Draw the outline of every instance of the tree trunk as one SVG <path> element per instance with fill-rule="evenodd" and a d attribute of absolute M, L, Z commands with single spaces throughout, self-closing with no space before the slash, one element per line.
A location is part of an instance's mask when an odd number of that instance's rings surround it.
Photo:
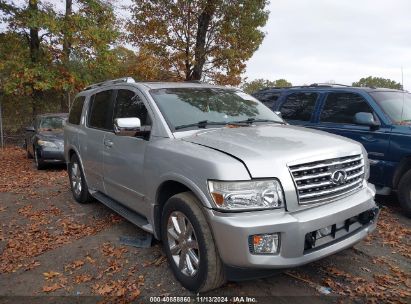
<path fill-rule="evenodd" d="M 67 73 L 69 70 L 70 57 L 72 48 L 72 37 L 70 23 L 72 12 L 72 0 L 66 0 L 66 5 L 64 25 L 63 52 L 63 64 Z M 61 112 L 65 112 L 69 110 L 69 94 L 70 94 L 69 90 L 64 90 L 62 95 L 60 107 L 61 108 Z"/>
<path fill-rule="evenodd" d="M 196 37 L 195 54 L 195 61 L 192 73 L 187 73 L 187 80 L 201 80 L 203 69 L 205 63 L 206 57 L 206 50 L 205 48 L 208 29 L 216 8 L 215 0 L 208 0 L 205 7 L 203 11 L 198 18 L 198 25 Z"/>
<path fill-rule="evenodd" d="M 39 29 L 36 27 L 32 27 L 34 28 L 30 28 L 30 54 L 31 62 L 36 64 L 39 60 L 40 54 L 40 46 Z M 38 11 L 38 1 L 36 0 L 29 0 L 28 11 L 33 14 L 36 14 Z"/>
<path fill-rule="evenodd" d="M 32 65 L 36 65 L 39 63 L 41 54 L 40 53 L 40 43 L 39 30 L 37 27 L 33 27 L 29 29 L 29 33 L 30 31 L 29 37 L 30 57 Z M 41 100 L 42 92 L 34 88 L 34 82 L 32 85 L 32 111 L 33 121 L 37 113 L 37 103 Z M 38 0 L 29 0 L 28 9 L 29 13 L 36 15 L 38 12 Z"/>

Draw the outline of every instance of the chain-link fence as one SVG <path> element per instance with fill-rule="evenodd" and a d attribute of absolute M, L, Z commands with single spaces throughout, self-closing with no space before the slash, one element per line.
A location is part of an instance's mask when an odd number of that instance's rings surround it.
<path fill-rule="evenodd" d="M 26 127 L 33 125 L 33 116 L 32 99 L 28 97 L 9 96 L 1 95 L 0 91 L 0 147 L 13 146 L 23 146 L 25 141 Z M 60 112 L 61 106 L 59 97 L 56 98 L 56 92 L 44 93 L 44 99 L 36 104 L 36 112 L 39 114 Z"/>
<path fill-rule="evenodd" d="M 3 126 L 2 111 L 1 100 L 0 102 L 0 144 L 3 149 L 4 145 L 4 139 Z"/>

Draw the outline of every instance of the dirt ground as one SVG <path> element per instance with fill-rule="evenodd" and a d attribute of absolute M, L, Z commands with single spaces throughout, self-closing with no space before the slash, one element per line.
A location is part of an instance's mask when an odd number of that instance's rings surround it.
<path fill-rule="evenodd" d="M 18 148 L 7 148 L 0 151 L 0 303 L 94 303 L 104 300 L 111 302 L 133 302 L 140 303 L 153 302 L 153 297 L 159 297 L 168 302 L 178 302 L 182 300 L 169 298 L 176 296 L 190 296 L 192 303 L 195 295 L 182 288 L 171 273 L 159 242 L 154 242 L 151 248 L 137 248 L 120 244 L 120 237 L 144 236 L 144 232 L 97 202 L 79 206 L 72 198 L 64 165 L 37 172 L 31 161 L 27 159 L 24 151 Z M 394 197 L 377 199 L 382 208 L 378 229 L 367 239 L 347 250 L 308 265 L 278 273 L 268 278 L 241 282 L 229 282 L 219 289 L 202 295 L 208 297 L 225 297 L 232 302 L 250 299 L 257 302 L 296 303 L 323 303 L 347 301 L 364 302 L 411 302 L 411 220 L 402 216 Z M 212 301 L 218 298 L 205 298 Z"/>

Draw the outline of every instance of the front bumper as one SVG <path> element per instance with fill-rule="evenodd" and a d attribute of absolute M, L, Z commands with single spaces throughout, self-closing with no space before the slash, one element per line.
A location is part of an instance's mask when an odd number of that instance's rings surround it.
<path fill-rule="evenodd" d="M 284 268 L 297 266 L 317 260 L 349 247 L 361 240 L 376 228 L 376 223 L 378 212 L 374 219 L 363 225 L 358 226 L 344 235 L 336 238 L 332 241 L 323 245 L 307 250 L 306 235 L 319 229 L 345 221 L 369 210 L 377 210 L 374 200 L 375 190 L 371 184 L 356 193 L 334 202 L 291 213 L 278 210 L 243 213 L 223 213 L 208 209 L 209 220 L 220 255 L 224 263 L 229 266 L 245 268 Z M 280 233 L 280 249 L 278 255 L 263 255 L 251 254 L 249 246 L 249 237 L 253 234 Z"/>
<path fill-rule="evenodd" d="M 38 149 L 38 153 L 41 160 L 48 163 L 63 163 L 65 162 L 64 153 L 64 149 L 62 148 L 53 148 L 43 147 Z"/>

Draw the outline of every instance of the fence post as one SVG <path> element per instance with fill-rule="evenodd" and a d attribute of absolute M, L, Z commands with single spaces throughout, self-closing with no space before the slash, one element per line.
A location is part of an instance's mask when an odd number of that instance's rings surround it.
<path fill-rule="evenodd" d="M 0 98 L 0 135 L 1 147 L 4 148 L 4 142 L 3 125 L 2 108 L 2 102 Z M 0 96 L 1 98 L 1 94 L 0 92 Z"/>

